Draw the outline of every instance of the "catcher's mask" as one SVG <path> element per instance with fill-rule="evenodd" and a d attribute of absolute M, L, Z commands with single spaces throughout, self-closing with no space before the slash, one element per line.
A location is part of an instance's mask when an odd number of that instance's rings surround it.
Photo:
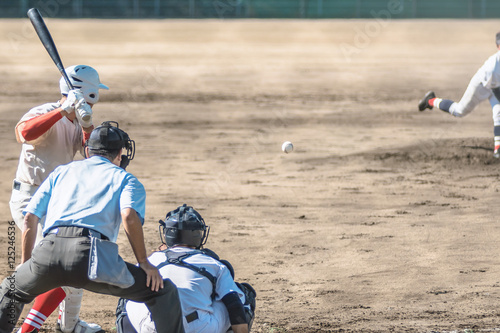
<path fill-rule="evenodd" d="M 106 155 L 110 152 L 119 150 L 126 149 L 126 154 L 123 154 L 120 166 L 125 170 L 129 163 L 135 157 L 135 142 L 129 138 L 128 134 L 119 128 L 117 122 L 111 121 L 106 121 L 93 130 L 89 138 L 85 144 L 89 149 L 93 153 Z"/>
<path fill-rule="evenodd" d="M 159 222 L 159 230 L 162 243 L 166 243 L 170 247 L 176 245 L 185 245 L 200 249 L 206 243 L 208 236 L 210 227 L 206 225 L 204 220 L 199 213 L 190 206 L 184 205 L 180 206 L 166 215 L 165 221 L 161 220 Z"/>

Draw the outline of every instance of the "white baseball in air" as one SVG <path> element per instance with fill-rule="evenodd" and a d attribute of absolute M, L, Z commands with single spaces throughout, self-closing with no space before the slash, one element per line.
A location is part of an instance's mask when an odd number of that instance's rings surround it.
<path fill-rule="evenodd" d="M 289 153 L 293 151 L 293 144 L 289 141 L 285 141 L 282 145 L 282 151 L 286 153 Z"/>

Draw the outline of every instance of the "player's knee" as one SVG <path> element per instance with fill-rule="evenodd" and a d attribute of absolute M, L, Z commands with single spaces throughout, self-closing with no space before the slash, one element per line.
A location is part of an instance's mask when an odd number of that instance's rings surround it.
<path fill-rule="evenodd" d="M 463 117 L 467 115 L 473 111 L 477 105 L 477 103 L 469 102 L 465 102 L 465 103 L 461 101 L 462 102 L 456 103 L 451 103 L 449 107 L 449 113 L 457 117 Z"/>
<path fill-rule="evenodd" d="M 256 292 L 254 288 L 248 283 L 236 283 L 237 285 L 240 289 L 245 295 L 245 300 L 244 309 L 246 317 L 249 327 L 249 332 L 251 328 L 255 317 L 256 301 Z"/>
<path fill-rule="evenodd" d="M 449 112 L 454 116 L 459 118 L 464 117 L 470 113 L 471 111 L 472 113 L 473 108 L 460 106 L 459 104 L 454 104 L 456 105 L 452 105 Z"/>

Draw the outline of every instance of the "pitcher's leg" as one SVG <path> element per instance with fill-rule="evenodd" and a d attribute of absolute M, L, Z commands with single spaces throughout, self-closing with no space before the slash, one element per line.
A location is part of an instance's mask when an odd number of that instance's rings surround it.
<path fill-rule="evenodd" d="M 500 104 L 496 97 L 493 94 L 490 98 L 490 103 L 492 107 L 492 115 L 494 126 L 494 157 L 499 158 L 500 158 Z"/>
<path fill-rule="evenodd" d="M 466 90 L 461 99 L 458 103 L 452 103 L 449 107 L 449 113 L 456 117 L 463 117 L 467 115 L 471 112 L 483 101 L 489 98 L 491 92 L 487 89 L 479 82 L 473 79 Z M 443 99 L 442 104 L 445 104 Z"/>

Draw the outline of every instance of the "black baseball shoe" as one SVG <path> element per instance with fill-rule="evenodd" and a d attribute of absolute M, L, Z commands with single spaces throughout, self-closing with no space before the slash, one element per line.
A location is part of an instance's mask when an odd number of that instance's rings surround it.
<path fill-rule="evenodd" d="M 429 93 L 428 91 L 422 100 L 421 99 L 418 105 L 419 111 L 423 111 L 426 109 L 433 109 L 433 106 L 429 104 L 429 100 L 434 98 L 436 97 L 434 92 L 433 91 L 429 91 Z"/>
<path fill-rule="evenodd" d="M 39 331 L 38 329 L 34 328 L 33 327 L 32 331 L 26 332 L 29 333 L 38 333 Z M 15 328 L 13 332 L 18 332 L 18 333 L 22 331 L 21 328 Z"/>

